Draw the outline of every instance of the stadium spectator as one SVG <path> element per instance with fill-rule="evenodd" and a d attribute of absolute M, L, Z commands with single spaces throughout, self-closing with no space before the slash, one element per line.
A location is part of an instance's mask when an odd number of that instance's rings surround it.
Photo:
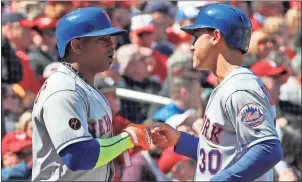
<path fill-rule="evenodd" d="M 157 111 L 154 113 L 152 119 L 156 121 L 162 122 L 166 122 L 169 118 L 176 114 L 181 114 L 185 112 L 186 110 L 191 109 L 195 109 L 197 110 L 200 104 L 201 96 L 201 88 L 200 83 L 198 79 L 192 80 L 191 78 L 183 77 L 176 77 L 171 79 L 170 86 L 170 99 L 173 101 L 168 104 L 162 107 Z"/>
<path fill-rule="evenodd" d="M 16 87 L 18 87 L 18 85 L 7 85 L 3 84 L 1 94 L 2 92 L 2 104 L 3 110 L 2 115 L 3 113 L 3 119 L 2 121 L 5 128 L 6 132 L 14 131 L 15 129 L 15 122 L 16 122 L 23 111 L 23 107 L 22 100 L 24 98 L 25 94 L 24 90 L 19 92 L 16 91 Z"/>
<path fill-rule="evenodd" d="M 153 1 L 148 1 L 145 7 L 143 12 L 148 13 L 146 14 L 151 14 L 152 16 L 153 21 L 156 28 L 155 31 L 155 37 L 154 48 L 162 54 L 168 57 L 174 52 L 175 46 L 167 40 L 167 29 L 173 25 L 175 20 L 174 18 L 176 13 L 177 9 L 171 2 L 165 1 L 167 2 Z"/>
<path fill-rule="evenodd" d="M 109 10 L 109 15 L 112 21 L 113 26 L 121 28 L 127 30 L 127 33 L 119 36 L 115 37 L 116 41 L 116 49 L 123 45 L 128 44 L 130 43 L 129 32 L 130 34 L 131 19 L 132 13 L 131 8 L 134 4 L 133 2 L 125 1 L 126 2 L 118 1 L 120 2 L 115 2 L 115 6 Z"/>
<path fill-rule="evenodd" d="M 127 46 L 123 46 L 118 50 L 117 54 L 118 60 L 121 65 L 120 72 L 122 77 L 121 86 L 125 88 L 137 91 L 153 94 L 157 93 L 160 90 L 161 86 L 159 83 L 149 78 L 148 71 L 148 64 L 146 61 L 149 55 L 144 55 L 144 51 L 133 52 L 133 54 L 130 54 L 128 58 L 121 57 L 121 61 L 119 58 L 120 56 L 119 54 L 127 53 L 121 49 L 130 49 L 129 52 L 137 49 L 135 45 L 129 45 Z M 129 120 L 133 123 L 142 123 L 146 119 L 149 106 L 149 104 L 145 104 L 125 99 L 121 99 L 121 110 L 120 114 Z"/>
<path fill-rule="evenodd" d="M 34 1 L 28 0 L 25 0 L 21 1 L 16 1 L 15 10 L 15 11 L 21 13 L 26 14 L 28 19 L 33 20 L 37 18 L 43 14 L 44 6 L 45 8 L 46 3 L 42 1 Z"/>
<path fill-rule="evenodd" d="M 293 121 L 283 129 L 284 134 L 282 138 L 283 159 L 287 164 L 289 168 L 288 170 L 293 172 L 294 177 L 292 178 L 296 179 L 293 181 L 301 181 L 302 157 L 301 159 L 302 154 L 301 145 L 301 119 L 300 121 L 296 120 L 298 121 Z M 284 177 L 282 176 L 283 175 L 279 176 L 279 181 L 281 181 L 280 178 Z M 291 180 L 290 179 L 286 178 L 283 178 L 283 179 L 287 180 Z M 286 172 L 289 173 L 291 172 Z"/>
<path fill-rule="evenodd" d="M 34 21 L 28 20 L 23 14 L 19 13 L 13 13 L 11 14 L 6 14 L 4 18 L 3 16 L 4 22 L 4 26 L 3 30 L 5 35 L 9 41 L 12 47 L 16 50 L 16 54 L 18 58 L 21 62 L 23 69 L 23 80 L 19 83 L 23 88 L 25 91 L 29 91 L 37 94 L 39 90 L 41 85 L 37 79 L 33 71 L 30 66 L 28 54 L 28 50 L 32 44 L 32 28 L 35 26 Z"/>
<path fill-rule="evenodd" d="M 146 14 L 142 15 L 137 15 L 131 18 L 131 25 L 130 40 L 132 44 L 136 44 L 140 47 L 144 47 L 149 48 L 154 50 L 153 53 L 154 59 L 155 57 L 156 62 L 151 74 L 154 75 L 158 76 L 160 80 L 160 83 L 164 81 L 166 77 L 166 67 L 167 57 L 162 54 L 156 50 L 153 49 L 153 44 L 155 40 L 155 36 L 154 32 L 156 31 L 155 25 L 153 23 L 153 18 L 151 15 Z"/>
<path fill-rule="evenodd" d="M 255 1 L 253 2 L 252 3 L 252 7 L 253 15 L 251 16 L 252 28 L 253 32 L 255 30 L 262 29 L 263 25 L 266 20 L 267 17 L 271 16 L 275 16 L 282 15 L 284 10 L 284 9 L 283 5 L 281 1 Z"/>
<path fill-rule="evenodd" d="M 165 81 L 162 85 L 162 86 L 161 90 L 156 94 L 161 96 L 168 97 L 170 96 L 170 83 L 173 77 L 186 77 L 193 80 L 197 79 L 201 81 L 201 76 L 202 76 L 200 72 L 193 69 L 193 55 L 190 53 L 188 53 L 189 48 L 188 44 L 185 43 L 180 45 L 179 46 L 172 56 L 169 57 L 167 65 L 167 77 Z M 158 104 L 152 104 L 148 112 L 148 118 L 152 118 L 153 114 L 162 106 Z"/>
<path fill-rule="evenodd" d="M 2 179 L 3 181 L 14 180 L 20 181 L 21 180 L 25 180 L 29 181 L 31 176 L 32 158 L 32 143 L 31 138 L 27 136 L 28 135 L 24 132 L 15 131 L 7 133 L 3 138 L 2 141 L 2 159 L 4 166 L 4 167 L 1 172 L 2 174 Z"/>
<path fill-rule="evenodd" d="M 47 1 L 47 4 L 44 10 L 44 15 L 47 17 L 55 19 L 59 19 L 63 17 L 66 14 L 73 10 L 74 8 L 71 1 L 56 1 L 50 0 L 52 1 Z"/>
<path fill-rule="evenodd" d="M 263 26 L 263 31 L 274 38 L 279 47 L 279 50 L 286 53 L 289 59 L 291 59 L 293 58 L 295 54 L 292 49 L 291 50 L 289 46 L 290 42 L 290 36 L 288 27 L 284 18 L 280 16 L 272 16 L 267 18 Z"/>
<path fill-rule="evenodd" d="M 186 159 L 188 160 L 182 160 L 177 162 L 173 167 L 171 171 L 168 175 L 171 176 L 172 180 L 183 181 L 193 181 L 194 179 L 195 172 L 196 166 L 196 161 L 195 161 L 191 159 Z"/>
<path fill-rule="evenodd" d="M 299 25 L 300 23 L 301 25 L 301 10 L 292 8 L 288 10 L 285 15 L 286 22 L 289 29 L 290 43 L 290 48 L 294 48 L 294 38 L 296 37 L 297 29 Z"/>
<path fill-rule="evenodd" d="M 200 11 L 196 8 L 191 6 L 187 7 L 180 7 L 175 16 L 175 22 L 173 25 L 173 26 L 167 28 L 167 37 L 168 41 L 175 45 L 176 47 L 185 42 L 191 44 L 193 40 L 191 36 L 183 31 L 180 30 L 180 27 L 186 26 L 192 24 L 195 20 L 199 12 Z"/>
<path fill-rule="evenodd" d="M 280 90 L 280 104 L 281 108 L 284 112 L 297 115 L 301 114 L 302 105 L 301 102 L 301 84 L 302 80 L 301 73 L 301 50 L 298 50 L 295 57 L 291 60 L 290 65 L 293 71 L 293 75 L 292 75 L 287 79 L 286 83 L 282 84 Z"/>
<path fill-rule="evenodd" d="M 276 50 L 278 47 L 277 43 L 275 38 L 266 33 L 262 30 L 257 30 L 252 33 L 249 50 L 250 57 L 251 56 L 255 57 L 256 61 L 266 58 L 269 54 L 272 51 Z M 255 62 L 251 62 L 247 64 L 250 65 L 254 63 Z"/>
<path fill-rule="evenodd" d="M 57 20 L 46 17 L 39 17 L 39 18 L 35 20 L 35 26 L 37 34 L 36 34 L 34 39 L 38 40 L 35 42 L 36 46 L 35 47 L 29 54 L 30 63 L 31 67 L 34 71 L 37 78 L 41 80 L 42 85 L 44 81 L 43 77 L 43 73 L 46 66 L 55 61 L 58 61 L 58 53 L 56 44 L 55 33 L 55 29 L 57 22 Z"/>
<path fill-rule="evenodd" d="M 277 105 L 279 102 L 280 87 L 282 82 L 281 81 L 281 75 L 286 73 L 286 67 L 282 66 L 278 66 L 275 62 L 268 60 L 262 60 L 258 62 L 251 66 L 251 70 L 259 77 L 263 80 L 266 87 L 271 96 L 272 101 L 271 99 L 273 105 Z"/>
<path fill-rule="evenodd" d="M 30 110 L 28 110 L 21 114 L 21 116 L 19 118 L 18 123 L 17 121 L 15 125 L 16 127 L 16 131 L 20 131 L 24 132 L 30 137 L 32 137 L 32 120 L 31 122 L 32 115 L 32 111 Z"/>

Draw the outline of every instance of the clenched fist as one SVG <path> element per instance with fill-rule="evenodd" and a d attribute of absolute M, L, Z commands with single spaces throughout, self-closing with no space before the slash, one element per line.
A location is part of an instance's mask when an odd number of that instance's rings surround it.
<path fill-rule="evenodd" d="M 149 130 L 147 125 L 139 124 L 129 124 L 123 131 L 127 132 L 131 137 L 134 145 L 140 147 L 144 150 L 148 150 L 150 148 L 151 142 L 150 130 Z"/>
<path fill-rule="evenodd" d="M 181 132 L 173 128 L 169 125 L 165 123 L 158 123 L 154 125 L 153 125 L 150 130 L 151 130 L 151 133 L 153 144 L 160 147 L 168 147 L 175 146 L 180 138 Z"/>

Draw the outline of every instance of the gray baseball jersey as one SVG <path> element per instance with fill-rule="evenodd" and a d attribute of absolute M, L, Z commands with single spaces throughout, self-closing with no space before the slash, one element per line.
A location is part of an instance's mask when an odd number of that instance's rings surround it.
<path fill-rule="evenodd" d="M 61 150 L 70 145 L 77 142 L 87 141 L 93 138 L 107 138 L 112 136 L 112 114 L 106 99 L 97 91 L 81 79 L 72 69 L 63 65 L 48 78 L 42 87 L 38 95 L 34 106 L 32 119 L 33 129 L 33 160 L 32 181 L 39 181 L 41 180 L 48 181 L 66 180 L 71 181 L 108 181 L 112 180 L 114 173 L 114 168 L 112 162 L 99 168 L 87 171 L 72 171 L 65 165 L 58 154 Z"/>
<path fill-rule="evenodd" d="M 240 67 L 230 73 L 214 90 L 210 98 L 205 111 L 204 123 L 200 132 L 198 149 L 197 153 L 198 159 L 198 164 L 195 175 L 195 181 L 201 181 L 208 180 L 213 176 L 217 174 L 222 170 L 232 165 L 252 146 L 262 141 L 274 139 L 279 140 L 275 127 L 275 108 L 271 103 L 270 97 L 262 81 L 249 70 L 245 68 Z M 257 179 L 261 181 L 272 181 L 274 177 L 271 170 Z"/>

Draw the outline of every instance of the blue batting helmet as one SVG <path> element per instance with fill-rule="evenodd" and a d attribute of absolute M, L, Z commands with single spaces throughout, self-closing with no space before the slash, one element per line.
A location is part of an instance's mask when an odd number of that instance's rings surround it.
<path fill-rule="evenodd" d="M 194 24 L 180 28 L 189 34 L 193 35 L 195 30 L 201 28 L 212 28 L 217 29 L 221 31 L 229 47 L 239 49 L 242 53 L 246 53 L 248 50 L 252 30 L 251 29 L 252 25 L 250 20 L 248 16 L 240 9 L 234 6 L 228 4 L 218 3 L 210 4 L 203 7 L 200 11 Z"/>
<path fill-rule="evenodd" d="M 65 50 L 68 43 L 73 39 L 81 37 L 103 36 L 108 35 L 120 35 L 126 33 L 126 30 L 121 29 L 113 27 L 112 26 L 108 16 L 105 11 L 99 8 L 91 7 L 85 8 L 80 8 L 65 15 L 58 23 L 56 29 L 56 36 L 59 53 L 60 57 L 63 57 L 65 54 Z"/>

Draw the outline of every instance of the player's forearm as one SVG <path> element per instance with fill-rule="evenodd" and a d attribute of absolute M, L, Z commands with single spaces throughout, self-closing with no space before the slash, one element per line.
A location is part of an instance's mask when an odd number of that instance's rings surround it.
<path fill-rule="evenodd" d="M 111 161 L 119 155 L 124 151 L 130 148 L 133 148 L 134 146 L 131 139 L 127 133 L 124 132 L 119 135 L 111 138 L 101 139 L 94 139 L 87 141 L 83 142 L 79 142 L 66 147 L 59 154 L 63 160 L 65 165 L 69 168 L 74 171 L 81 170 L 88 170 L 100 167 L 106 164 Z"/>
<path fill-rule="evenodd" d="M 210 181 L 252 181 L 258 178 L 267 172 L 271 169 L 281 160 L 282 156 L 282 152 L 280 142 L 277 140 L 269 140 L 260 143 L 252 147 L 240 160 L 230 167 L 222 171 L 215 176 L 210 179 Z"/>
<path fill-rule="evenodd" d="M 181 132 L 181 135 L 174 149 L 175 152 L 177 153 L 193 159 L 196 160 L 197 160 L 197 153 L 196 153 L 198 146 L 199 138 L 196 137 L 187 133 L 183 132 Z"/>
<path fill-rule="evenodd" d="M 133 142 L 131 141 L 131 137 L 125 132 L 124 132 L 119 135 L 108 139 L 98 139 L 98 141 L 100 145 L 100 154 L 98 158 L 98 160 L 94 168 L 97 168 L 111 161 L 118 156 L 123 152 L 128 149 L 133 148 L 134 146 Z"/>

